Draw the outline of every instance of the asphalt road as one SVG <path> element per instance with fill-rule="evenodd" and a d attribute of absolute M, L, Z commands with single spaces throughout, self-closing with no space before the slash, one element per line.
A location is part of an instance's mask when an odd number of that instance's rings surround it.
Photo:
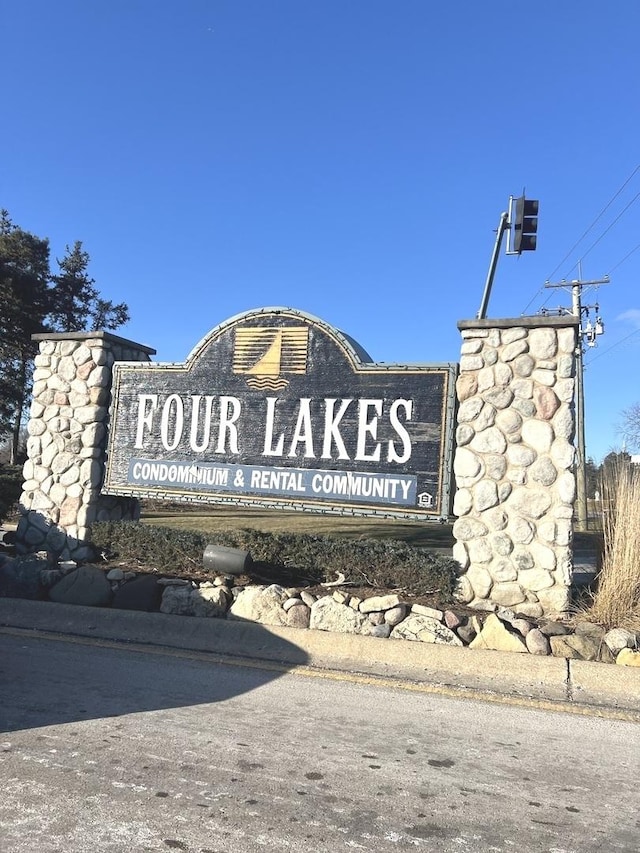
<path fill-rule="evenodd" d="M 374 679 L 338 674 L 223 664 L 204 654 L 119 645 L 85 640 L 35 638 L 12 631 L 0 631 L 0 849 L 5 853 L 86 853 L 181 850 L 196 853 L 251 853 L 255 851 L 426 851 L 590 853 L 640 850 L 640 725 L 633 723 L 433 695 L 414 684 L 383 686 Z"/>

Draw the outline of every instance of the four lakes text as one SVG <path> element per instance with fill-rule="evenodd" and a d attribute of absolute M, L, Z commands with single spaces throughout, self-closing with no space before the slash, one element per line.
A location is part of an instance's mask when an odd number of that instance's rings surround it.
<path fill-rule="evenodd" d="M 181 395 L 173 392 L 162 399 L 159 394 L 145 393 L 137 395 L 135 449 L 142 450 L 161 445 L 164 450 L 173 451 L 180 447 L 196 453 L 212 452 L 226 456 L 240 454 L 244 431 L 253 435 L 259 428 L 260 455 L 266 457 L 349 460 L 368 462 L 406 463 L 412 456 L 412 443 L 408 426 L 412 420 L 414 407 L 412 399 L 399 398 L 391 400 L 371 398 L 362 399 L 329 397 L 318 399 L 307 397 L 287 401 L 288 415 L 284 424 L 278 414 L 282 404 L 278 397 L 265 397 L 257 418 L 255 404 L 247 414 L 239 397 L 227 395 Z"/>

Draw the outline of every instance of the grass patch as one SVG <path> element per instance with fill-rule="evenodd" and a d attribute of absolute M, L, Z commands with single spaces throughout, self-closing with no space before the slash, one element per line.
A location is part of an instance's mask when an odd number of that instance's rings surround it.
<path fill-rule="evenodd" d="M 233 530 L 252 529 L 267 533 L 287 533 L 332 536 L 351 539 L 397 540 L 414 547 L 450 553 L 454 543 L 451 523 L 412 521 L 388 518 L 357 517 L 238 507 L 213 507 L 205 509 L 184 505 L 162 505 L 146 503 L 142 507 L 142 522 L 156 526 L 204 532 L 210 534 Z"/>

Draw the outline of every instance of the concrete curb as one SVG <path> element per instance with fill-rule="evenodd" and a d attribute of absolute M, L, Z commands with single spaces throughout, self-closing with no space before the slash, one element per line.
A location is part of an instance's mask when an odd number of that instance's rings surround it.
<path fill-rule="evenodd" d="M 211 653 L 256 662 L 265 662 L 292 667 L 301 666 L 401 680 L 477 694 L 569 704 L 577 708 L 595 708 L 636 712 L 640 721 L 640 670 L 619 666 L 514 653 L 480 650 L 292 628 L 277 627 L 233 620 L 200 618 L 104 608 L 94 608 L 30 600 L 1 598 L 0 603 L 0 626 L 53 633 L 63 635 Z"/>

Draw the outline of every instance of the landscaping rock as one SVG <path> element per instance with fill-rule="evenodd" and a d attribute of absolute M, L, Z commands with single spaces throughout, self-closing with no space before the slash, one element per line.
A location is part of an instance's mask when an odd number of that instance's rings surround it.
<path fill-rule="evenodd" d="M 106 575 L 107 579 L 111 582 L 116 581 L 122 581 L 124 578 L 124 572 L 120 568 L 115 568 L 108 571 Z"/>
<path fill-rule="evenodd" d="M 55 569 L 45 568 L 40 571 L 40 583 L 45 589 L 49 589 L 61 580 L 64 574 L 60 569 Z"/>
<path fill-rule="evenodd" d="M 384 622 L 393 628 L 405 619 L 408 609 L 407 605 L 403 604 L 400 604 L 384 612 Z"/>
<path fill-rule="evenodd" d="M 379 596 L 374 596 L 366 599 L 361 602 L 359 608 L 362 613 L 370 613 L 374 611 L 383 611 L 388 610 L 397 606 L 400 604 L 400 599 L 398 595 L 394 594 Z"/>
<path fill-rule="evenodd" d="M 72 604 L 88 606 L 107 606 L 111 603 L 112 595 L 111 586 L 104 572 L 96 566 L 84 565 L 72 571 L 64 577 L 49 590 L 49 599 L 58 603 Z"/>
<path fill-rule="evenodd" d="M 34 556 L 23 556 L 25 557 L 7 558 L 3 557 L 0 563 L 0 597 L 29 599 L 36 600 L 43 598 L 43 591 L 40 579 L 42 570 L 47 568 L 48 564 L 46 560 L 42 560 Z"/>
<path fill-rule="evenodd" d="M 600 646 L 597 660 L 601 662 L 610 664 L 614 664 L 617 656 L 613 654 L 607 645 L 603 642 Z"/>
<path fill-rule="evenodd" d="M 385 639 L 389 637 L 392 629 L 391 625 L 387 623 L 383 623 L 372 627 L 370 634 L 371 636 Z"/>
<path fill-rule="evenodd" d="M 470 648 L 474 649 L 478 648 L 503 651 L 508 651 L 526 653 L 527 648 L 523 638 L 509 630 L 503 622 L 494 614 L 489 614 L 484 623 L 481 630 L 470 644 Z"/>
<path fill-rule="evenodd" d="M 465 645 L 469 645 L 477 635 L 476 629 L 472 620 L 470 619 L 458 626 L 456 630 L 457 634 Z"/>
<path fill-rule="evenodd" d="M 411 612 L 416 615 L 426 616 L 436 620 L 439 622 L 443 620 L 444 616 L 443 611 L 438 609 L 419 604 L 414 604 L 411 608 Z"/>
<path fill-rule="evenodd" d="M 528 650 L 531 654 L 542 656 L 548 656 L 551 652 L 550 640 L 537 628 L 532 628 L 525 636 L 525 643 Z"/>
<path fill-rule="evenodd" d="M 287 626 L 304 629 L 309 628 L 310 620 L 310 607 L 301 602 L 286 610 L 287 616 Z"/>
<path fill-rule="evenodd" d="M 555 621 L 550 621 L 539 626 L 539 628 L 544 635 L 548 637 L 568 635 L 569 631 L 568 627 L 563 623 Z"/>
<path fill-rule="evenodd" d="M 229 597 L 224 587 L 217 587 L 210 585 L 191 590 L 191 598 L 193 614 L 195 616 L 215 618 L 225 618 L 229 602 Z"/>
<path fill-rule="evenodd" d="M 602 644 L 601 639 L 589 634 L 580 635 L 576 634 L 569 634 L 560 636 L 551 636 L 550 639 L 552 654 L 556 657 L 562 657 L 568 659 L 574 659 L 591 661 L 595 661 L 599 659 Z"/>
<path fill-rule="evenodd" d="M 162 595 L 160 610 L 164 613 L 178 615 L 193 615 L 193 601 L 191 596 L 192 586 L 165 586 Z"/>
<path fill-rule="evenodd" d="M 625 629 L 619 628 L 608 631 L 604 636 L 604 641 L 612 653 L 616 656 L 622 650 L 626 648 L 633 649 L 637 648 L 637 638 L 635 634 Z"/>
<path fill-rule="evenodd" d="M 519 617 L 514 617 L 510 622 L 511 627 L 521 635 L 521 636 L 526 638 L 529 633 L 534 627 L 532 623 L 526 619 Z"/>
<path fill-rule="evenodd" d="M 450 610 L 446 610 L 444 613 L 444 622 L 446 626 L 452 630 L 455 630 L 460 627 L 462 623 L 462 619 L 454 612 Z"/>
<path fill-rule="evenodd" d="M 309 627 L 316 630 L 333 631 L 345 633 L 370 635 L 373 628 L 367 615 L 335 601 L 330 595 L 319 599 L 311 607 L 310 623 Z"/>
<path fill-rule="evenodd" d="M 601 626 L 595 623 L 586 621 L 580 621 L 575 624 L 574 633 L 578 636 L 582 636 L 591 638 L 600 642 L 604 642 L 605 629 Z"/>
<path fill-rule="evenodd" d="M 267 587 L 261 586 L 248 586 L 239 593 L 233 602 L 228 613 L 229 618 L 246 620 L 269 625 L 283 626 L 287 625 L 287 614 L 282 605 L 290 597 L 287 590 L 275 583 Z"/>
<path fill-rule="evenodd" d="M 317 598 L 314 594 L 304 590 L 300 592 L 300 597 L 303 603 L 310 608 L 317 599 Z"/>
<path fill-rule="evenodd" d="M 633 650 L 629 648 L 623 648 L 618 654 L 615 661 L 617 665 L 636 667 L 640 667 L 640 651 Z"/>
<path fill-rule="evenodd" d="M 418 614 L 411 613 L 404 621 L 395 627 L 390 634 L 391 638 L 455 646 L 463 646 L 462 642 L 456 634 L 444 625 L 431 617 Z"/>
<path fill-rule="evenodd" d="M 134 610 L 146 612 L 154 612 L 159 610 L 162 598 L 162 588 L 154 575 L 144 574 L 123 583 L 114 593 L 112 607 L 119 609 Z"/>

